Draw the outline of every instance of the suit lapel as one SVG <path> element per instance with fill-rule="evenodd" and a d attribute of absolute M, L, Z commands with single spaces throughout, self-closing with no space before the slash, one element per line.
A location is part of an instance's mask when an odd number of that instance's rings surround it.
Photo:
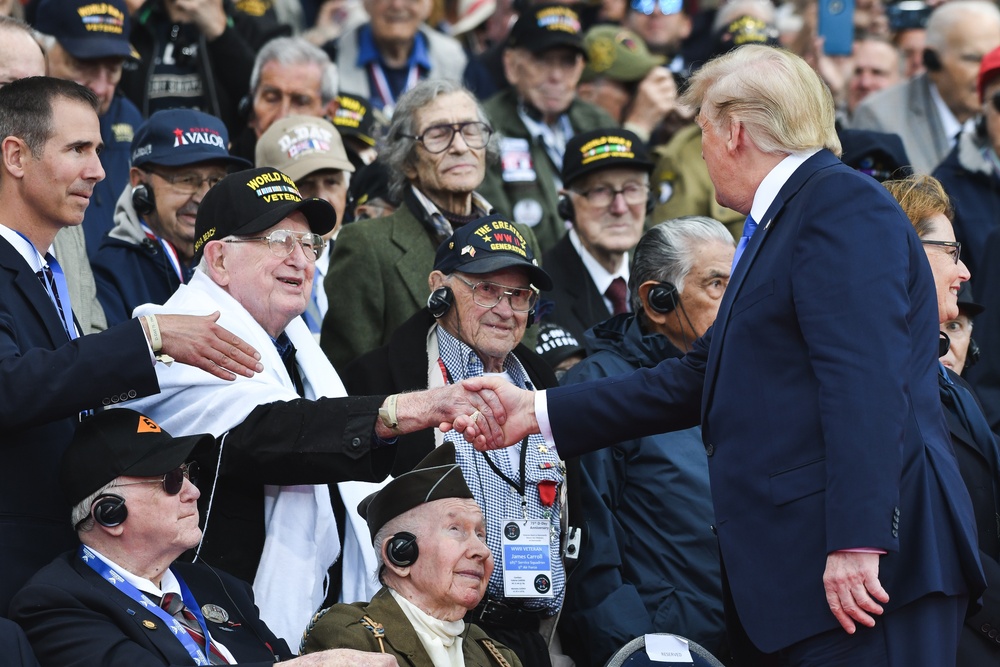
<path fill-rule="evenodd" d="M 28 264 L 6 239 L 0 238 L 0 265 L 10 273 L 13 283 L 46 329 L 50 339 L 52 350 L 69 341 L 57 310 L 39 281 L 37 276 L 32 272 Z"/>
<path fill-rule="evenodd" d="M 416 308 L 422 307 L 425 303 L 427 295 L 427 277 L 432 268 L 435 249 L 426 232 L 404 202 L 402 212 L 405 214 L 392 222 L 391 236 L 392 242 L 404 252 L 395 265 L 407 292 L 411 297 Z"/>
<path fill-rule="evenodd" d="M 397 603 L 392 598 L 388 588 L 383 588 L 373 598 L 371 602 L 365 609 L 365 614 L 387 628 L 399 628 L 403 630 L 399 632 L 386 631 L 385 640 L 394 652 L 404 657 L 410 666 L 431 664 L 431 659 L 421 643 L 417 634 Z"/>

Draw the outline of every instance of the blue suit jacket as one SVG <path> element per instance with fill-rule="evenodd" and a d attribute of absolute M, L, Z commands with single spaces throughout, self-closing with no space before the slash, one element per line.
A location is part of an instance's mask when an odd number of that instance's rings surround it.
<path fill-rule="evenodd" d="M 72 551 L 61 556 L 37 573 L 17 595 L 11 606 L 11 615 L 24 629 L 42 667 L 62 667 L 100 665 L 111 667 L 128 667 L 152 665 L 193 665 L 194 661 L 160 618 L 105 581 Z M 228 619 L 220 623 L 206 619 L 209 635 L 228 649 L 240 664 L 272 665 L 276 656 L 285 659 L 292 657 L 284 640 L 276 638 L 259 617 L 249 584 L 230 575 L 201 564 L 175 563 L 172 567 L 184 580 L 199 605 L 214 604 L 227 611 Z"/>
<path fill-rule="evenodd" d="M 143 333 L 137 319 L 99 333 L 69 341 L 55 308 L 31 268 L 8 242 L 0 237 L 0 447 L 7 475 L 0 487 L 0 567 L 0 615 L 5 615 L 11 596 L 37 570 L 76 542 L 69 523 L 71 506 L 62 496 L 56 473 L 59 459 L 74 433 L 80 411 L 157 392 L 158 386 Z"/>
<path fill-rule="evenodd" d="M 702 423 L 721 553 L 736 608 L 749 638 L 766 653 L 838 626 L 825 600 L 822 578 L 827 554 L 844 548 L 877 548 L 889 553 L 880 560 L 880 579 L 891 597 L 889 611 L 932 592 L 980 594 L 982 586 L 971 507 L 950 444 L 937 390 L 937 307 L 932 277 L 920 242 L 899 206 L 877 182 L 844 166 L 830 153 L 822 150 L 800 166 L 785 184 L 754 235 L 729 284 L 715 325 L 687 356 L 620 379 L 549 390 L 548 407 L 553 431 L 563 458 L 619 440 Z"/>

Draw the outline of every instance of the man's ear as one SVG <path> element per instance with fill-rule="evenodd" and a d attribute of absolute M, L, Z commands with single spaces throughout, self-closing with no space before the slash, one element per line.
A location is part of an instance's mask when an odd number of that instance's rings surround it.
<path fill-rule="evenodd" d="M 392 539 L 385 539 L 381 547 L 382 555 L 382 560 L 384 572 L 391 572 L 394 577 L 401 578 L 408 578 L 410 575 L 410 566 L 400 566 L 393 563 L 387 558 L 387 548 Z"/>
<path fill-rule="evenodd" d="M 204 250 L 204 256 L 207 264 L 208 274 L 212 281 L 221 287 L 229 286 L 231 278 L 227 268 L 226 244 L 222 241 L 214 240 L 206 243 Z"/>
<path fill-rule="evenodd" d="M 129 173 L 129 180 L 130 184 L 133 188 L 139 184 L 144 181 L 143 176 L 144 172 L 140 169 L 136 167 L 131 167 Z"/>
<path fill-rule="evenodd" d="M 517 74 L 518 70 L 516 66 L 520 55 L 515 49 L 507 49 L 502 52 L 502 62 L 505 76 L 512 86 L 517 84 L 518 80 Z"/>
<path fill-rule="evenodd" d="M 333 122 L 332 120 L 336 115 L 339 108 L 339 102 L 335 96 L 325 107 L 323 113 L 326 119 L 330 120 L 331 124 Z"/>
<path fill-rule="evenodd" d="M 31 155 L 26 143 L 20 138 L 13 136 L 9 136 L 0 141 L 0 156 L 2 156 L 2 163 L 4 172 L 11 174 L 14 178 L 23 178 L 24 174 L 24 164 Z"/>
<path fill-rule="evenodd" d="M 431 292 L 443 286 L 447 283 L 447 276 L 438 270 L 433 270 L 428 277 L 428 285 Z"/>
<path fill-rule="evenodd" d="M 646 281 L 639 285 L 638 290 L 638 295 L 644 312 L 648 320 L 653 324 L 659 326 L 663 325 L 670 314 L 658 312 L 649 307 L 648 297 L 651 289 L 658 284 L 656 281 Z"/>

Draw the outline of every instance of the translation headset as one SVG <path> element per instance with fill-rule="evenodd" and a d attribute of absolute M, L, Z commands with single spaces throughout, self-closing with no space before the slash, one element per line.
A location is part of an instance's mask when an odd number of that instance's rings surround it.
<path fill-rule="evenodd" d="M 557 213 L 561 219 L 568 221 L 575 220 L 575 211 L 573 203 L 567 195 L 561 195 L 557 204 Z M 656 203 L 652 197 L 648 197 L 646 202 L 645 213 L 647 216 L 651 214 L 655 207 Z"/>
<path fill-rule="evenodd" d="M 134 209 L 138 215 L 143 216 L 149 215 L 156 211 L 156 207 L 154 193 L 147 183 L 139 183 L 132 189 L 131 198 L 132 204 Z"/>
<path fill-rule="evenodd" d="M 974 339 L 970 338 L 966 359 L 965 366 L 963 370 L 967 370 L 975 365 L 980 360 L 981 354 L 980 348 Z"/>
<path fill-rule="evenodd" d="M 453 304 L 454 300 L 454 295 L 452 289 L 447 286 L 443 286 L 434 290 L 429 296 L 427 302 L 427 308 L 430 313 L 435 319 L 439 319 L 446 314 Z M 526 326 L 530 326 L 534 323 L 535 311 L 533 307 L 527 314 L 527 319 Z"/>
<path fill-rule="evenodd" d="M 100 525 L 108 528 L 115 527 L 121 524 L 126 520 L 128 513 L 125 500 L 122 496 L 114 494 L 103 494 L 96 499 L 93 504 L 91 514 L 95 522 Z"/>
<path fill-rule="evenodd" d="M 935 72 L 941 71 L 943 67 L 938 53 L 934 49 L 925 48 L 922 54 L 922 62 L 924 66 L 928 71 Z"/>
<path fill-rule="evenodd" d="M 415 535 L 409 532 L 401 531 L 394 534 L 389 540 L 386 547 L 386 557 L 389 562 L 398 567 L 407 567 L 415 563 L 418 557 L 419 553 Z"/>
<path fill-rule="evenodd" d="M 678 304 L 678 292 L 676 286 L 670 282 L 660 281 L 650 288 L 647 294 L 647 301 L 649 308 L 655 312 L 663 314 L 667 314 L 674 311 Z"/>

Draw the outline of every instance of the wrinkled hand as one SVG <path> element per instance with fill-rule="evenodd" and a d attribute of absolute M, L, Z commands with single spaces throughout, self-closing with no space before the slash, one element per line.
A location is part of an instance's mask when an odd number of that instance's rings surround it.
<path fill-rule="evenodd" d="M 483 451 L 507 447 L 519 442 L 528 434 L 539 432 L 534 412 L 534 392 L 520 389 L 506 381 L 495 377 L 469 378 L 461 383 L 466 390 L 476 392 L 485 401 L 499 403 L 506 419 L 493 422 L 488 419 L 476 418 L 468 414 L 463 414 L 452 421 L 441 425 L 442 430 L 454 428 L 465 436 L 466 440 L 473 444 L 476 449 Z"/>
<path fill-rule="evenodd" d="M 887 603 L 890 598 L 878 580 L 880 554 L 838 551 L 828 555 L 823 581 L 829 606 L 835 617 L 848 634 L 853 634 L 856 630 L 855 621 L 867 627 L 874 627 L 875 619 L 872 615 L 881 615 L 884 609 L 879 603 Z"/>
<path fill-rule="evenodd" d="M 351 649 L 331 649 L 298 657 L 281 664 L 293 665 L 297 667 L 398 667 L 399 664 L 395 656 L 387 654 L 364 652 Z"/>
<path fill-rule="evenodd" d="M 654 67 L 639 84 L 631 109 L 625 122 L 643 128 L 650 134 L 677 105 L 677 87 L 672 73 L 666 67 Z"/>
<path fill-rule="evenodd" d="M 438 426 L 443 433 L 453 429 L 458 430 L 470 443 L 477 444 L 482 448 L 503 446 L 503 433 L 501 427 L 507 420 L 507 414 L 504 406 L 494 391 L 486 390 L 470 389 L 465 381 L 437 390 L 446 390 L 453 395 L 444 399 L 450 409 L 440 416 Z"/>
<path fill-rule="evenodd" d="M 379 420 L 375 425 L 376 434 L 384 438 L 409 433 L 429 428 L 447 425 L 450 431 L 451 423 L 461 416 L 475 416 L 478 427 L 463 434 L 472 442 L 478 437 L 483 444 L 503 439 L 500 426 L 506 418 L 504 407 L 496 396 L 488 392 L 480 393 L 468 390 L 460 383 L 424 391 L 404 393 L 397 396 L 396 411 L 397 427 L 394 431 L 386 428 Z"/>
<path fill-rule="evenodd" d="M 227 19 L 222 0 L 173 0 L 172 4 L 182 16 L 182 21 L 195 24 L 204 35 L 210 41 L 221 35 L 225 30 Z"/>
<path fill-rule="evenodd" d="M 234 380 L 237 375 L 252 377 L 254 373 L 263 371 L 263 365 L 259 362 L 260 354 L 251 346 L 238 337 L 216 323 L 221 314 L 217 311 L 211 315 L 203 316 L 181 315 L 156 315 L 162 340 L 162 352 L 172 357 L 178 362 L 198 367 L 224 380 Z"/>

